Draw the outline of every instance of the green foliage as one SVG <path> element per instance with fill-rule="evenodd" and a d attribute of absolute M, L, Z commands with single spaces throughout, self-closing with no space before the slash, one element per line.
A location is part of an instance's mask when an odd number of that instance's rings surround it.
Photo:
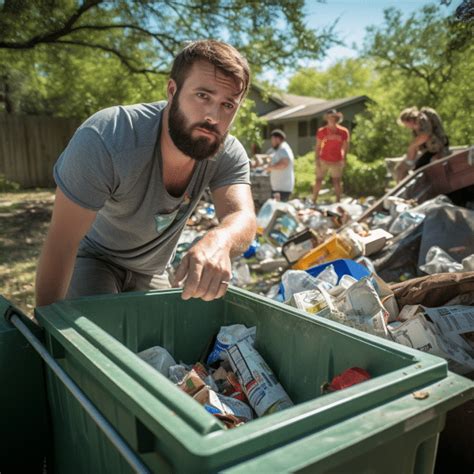
<path fill-rule="evenodd" d="M 294 195 L 300 197 L 312 196 L 312 188 L 315 182 L 315 174 L 314 153 L 313 151 L 301 156 L 297 157 L 294 162 L 295 184 Z"/>
<path fill-rule="evenodd" d="M 403 79 L 406 87 L 401 91 L 405 102 L 421 101 L 428 106 L 436 106 L 442 94 L 445 83 L 452 78 L 452 69 L 458 57 L 458 52 L 449 49 L 449 31 L 448 20 L 440 15 L 440 9 L 433 5 L 427 5 L 414 13 L 404 21 L 402 11 L 395 8 L 389 8 L 384 11 L 384 21 L 381 25 L 368 27 L 363 51 L 365 55 L 376 60 L 376 70 L 387 73 L 384 78 L 388 78 L 394 71 Z"/>
<path fill-rule="evenodd" d="M 394 9 L 386 9 L 384 24 L 368 28 L 364 49 L 364 56 L 373 63 L 381 83 L 386 85 L 384 92 L 370 96 L 379 104 L 371 109 L 372 115 L 371 119 L 359 119 L 358 126 L 353 136 L 356 152 L 363 161 L 370 161 L 374 158 L 385 156 L 396 156 L 404 153 L 411 134 L 402 128 L 404 135 L 396 131 L 394 122 L 402 109 L 415 105 L 419 107 L 428 106 L 435 108 L 441 117 L 452 145 L 471 144 L 474 136 L 474 123 L 470 118 L 474 109 L 474 99 L 470 78 L 474 73 L 474 44 L 472 40 L 461 42 L 460 38 L 466 39 L 465 30 L 466 25 L 452 18 L 444 18 L 439 7 L 431 5 L 422 8 L 403 21 L 401 11 Z"/>
<path fill-rule="evenodd" d="M 18 183 L 8 180 L 5 176 L 0 174 L 0 193 L 17 191 L 20 189 L 20 185 Z"/>
<path fill-rule="evenodd" d="M 348 154 L 343 177 L 344 189 L 344 193 L 351 196 L 365 196 L 370 195 L 381 196 L 385 191 L 386 179 L 387 171 L 383 160 L 374 161 L 373 163 L 362 163 L 354 154 Z M 307 197 L 312 195 L 312 191 L 315 180 L 315 175 L 314 152 L 310 152 L 302 156 L 298 157 L 295 161 L 294 169 L 295 173 L 295 182 L 294 195 L 302 198 Z M 323 184 L 326 187 L 332 187 L 331 179 L 328 175 Z"/>
<path fill-rule="evenodd" d="M 384 160 L 379 160 L 369 163 L 365 163 L 361 161 L 354 155 L 348 154 L 343 176 L 344 188 L 344 193 L 353 197 L 370 195 L 375 196 L 381 196 L 385 193 L 387 171 Z"/>
<path fill-rule="evenodd" d="M 383 23 L 368 28 L 361 57 L 337 62 L 325 71 L 305 68 L 298 71 L 290 80 L 288 92 L 331 99 L 356 95 L 367 95 L 376 103 L 369 103 L 367 112 L 356 117 L 356 126 L 352 133 L 351 149 L 361 162 L 374 163 L 385 157 L 402 156 L 413 136 L 410 131 L 398 125 L 396 121 L 401 110 L 411 106 L 429 106 L 435 108 L 440 115 L 452 145 L 472 144 L 474 136 L 474 122 L 471 118 L 474 108 L 474 97 L 470 78 L 474 76 L 474 43 L 472 39 L 472 19 L 443 17 L 441 8 L 434 6 L 424 6 L 406 19 L 399 10 L 393 8 L 385 10 Z"/>
<path fill-rule="evenodd" d="M 367 114 L 361 114 L 357 116 L 357 125 L 353 131 L 352 136 L 352 147 L 356 154 L 360 157 L 360 161 L 368 163 L 376 162 L 385 157 L 390 157 L 401 156 L 405 151 L 411 138 L 410 132 L 406 129 L 398 125 L 397 120 L 400 111 L 400 107 L 398 107 L 391 102 L 380 101 L 382 102 L 368 104 L 367 110 Z"/>
<path fill-rule="evenodd" d="M 251 144 L 258 143 L 261 141 L 262 133 L 262 128 L 266 122 L 258 117 L 254 110 L 255 103 L 251 99 L 247 98 L 241 106 L 232 127 L 231 132 L 233 135 L 237 137 L 246 148 L 250 148 Z"/>
<path fill-rule="evenodd" d="M 304 68 L 299 70 L 291 77 L 288 87 L 288 92 L 299 95 L 317 97 L 327 99 L 334 99 L 367 94 L 370 89 L 371 97 L 374 92 L 374 88 L 379 86 L 377 76 L 373 74 L 373 69 L 368 62 L 358 59 L 341 59 L 324 71 L 320 71 L 313 68 Z"/>
<path fill-rule="evenodd" d="M 331 28 L 316 32 L 308 28 L 303 21 L 304 0 L 289 0 L 285 2 L 266 2 L 263 9 L 261 2 L 200 0 L 184 0 L 177 2 L 158 0 L 130 2 L 123 0 L 81 2 L 73 0 L 52 3 L 48 0 L 35 0 L 27 1 L 8 0 L 0 3 L 0 104 L 8 112 L 84 117 L 99 109 L 113 104 L 151 101 L 163 98 L 166 80 L 173 58 L 186 41 L 207 38 L 223 39 L 231 43 L 247 56 L 254 75 L 268 65 L 280 71 L 295 64 L 299 59 L 315 59 L 334 41 Z"/>

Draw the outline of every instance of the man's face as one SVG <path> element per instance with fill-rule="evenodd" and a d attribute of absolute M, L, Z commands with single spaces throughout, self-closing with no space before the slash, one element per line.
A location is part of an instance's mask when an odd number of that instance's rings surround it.
<path fill-rule="evenodd" d="M 333 126 L 335 126 L 338 122 L 339 117 L 336 115 L 328 115 L 327 118 L 328 125 Z"/>
<path fill-rule="evenodd" d="M 170 103 L 169 118 L 169 133 L 176 147 L 184 154 L 196 160 L 208 159 L 216 154 L 227 136 L 233 120 L 238 110 L 242 96 L 240 84 L 236 83 L 234 79 L 223 74 L 207 61 L 198 61 L 192 67 L 181 87 L 178 91 L 175 82 L 171 79 L 168 85 L 168 98 Z"/>
<path fill-rule="evenodd" d="M 272 148 L 277 149 L 278 149 L 281 143 L 282 143 L 282 139 L 280 136 L 272 135 L 270 141 L 271 139 L 271 144 Z"/>
<path fill-rule="evenodd" d="M 405 127 L 411 130 L 417 131 L 418 127 L 418 124 L 416 120 L 408 120 L 402 122 Z"/>

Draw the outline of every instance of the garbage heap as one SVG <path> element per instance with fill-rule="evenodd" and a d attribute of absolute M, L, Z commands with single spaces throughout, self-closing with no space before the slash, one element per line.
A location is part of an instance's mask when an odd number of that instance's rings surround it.
<path fill-rule="evenodd" d="M 349 197 L 336 204 L 315 206 L 312 202 L 296 199 L 286 203 L 270 199 L 263 204 L 257 215 L 258 235 L 247 251 L 233 262 L 233 284 L 297 308 L 311 315 L 327 318 L 366 332 L 443 357 L 448 361 L 450 370 L 465 375 L 474 372 L 474 211 L 454 204 L 444 195 L 421 203 L 388 196 L 379 210 L 366 213 L 376 200 L 372 197 L 356 200 Z M 209 228 L 216 224 L 212 204 L 202 203 L 189 227 L 183 234 L 173 266 L 177 265 L 183 253 Z M 364 221 L 358 220 L 365 213 Z"/>

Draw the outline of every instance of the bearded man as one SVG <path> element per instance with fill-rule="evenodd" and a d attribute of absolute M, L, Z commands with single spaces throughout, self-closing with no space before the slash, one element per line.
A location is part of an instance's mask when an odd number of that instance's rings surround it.
<path fill-rule="evenodd" d="M 199 298 L 207 301 L 224 296 L 231 276 L 231 257 L 244 252 L 254 237 L 256 228 L 255 215 L 250 188 L 248 156 L 240 142 L 229 134 L 229 130 L 249 87 L 250 73 L 247 61 L 231 46 L 222 42 L 207 40 L 190 43 L 175 58 L 167 87 L 167 101 L 109 108 L 96 113 L 79 127 L 54 167 L 54 178 L 57 186 L 52 218 L 37 268 L 36 289 L 36 302 L 38 306 L 73 297 L 163 288 L 182 285 L 182 299 Z M 177 243 L 186 223 L 207 187 L 211 189 L 219 225 L 205 234 L 186 254 L 176 272 L 174 281 L 170 283 L 167 270 L 173 258 Z"/>

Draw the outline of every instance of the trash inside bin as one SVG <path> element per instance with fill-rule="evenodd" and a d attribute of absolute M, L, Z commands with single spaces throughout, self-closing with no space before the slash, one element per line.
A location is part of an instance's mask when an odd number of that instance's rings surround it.
<path fill-rule="evenodd" d="M 48 348 L 61 365 L 153 472 L 215 472 L 230 469 L 259 456 L 275 453 L 323 430 L 344 426 L 349 420 L 370 410 L 376 410 L 427 385 L 434 384 L 448 376 L 446 362 L 439 358 L 392 343 L 320 318 L 307 316 L 290 307 L 279 304 L 232 287 L 223 299 L 207 303 L 200 300 L 183 301 L 178 290 L 90 297 L 61 302 L 37 309 L 36 315 L 45 329 Z M 176 362 L 201 360 L 203 348 L 211 344 L 220 327 L 240 323 L 249 328 L 256 326 L 255 348 L 272 369 L 294 406 L 246 423 L 231 430 L 160 373 L 138 357 L 136 353 L 154 346 L 164 347 Z M 75 401 L 71 398 L 52 373 L 48 373 L 48 392 L 55 434 L 55 467 L 58 472 L 130 472 L 129 468 Z M 371 380 L 322 396 L 321 386 L 351 367 L 362 367 L 371 375 Z M 461 393 L 469 394 L 470 386 L 461 376 L 454 380 L 464 388 L 446 399 L 445 408 L 434 416 L 436 423 L 418 434 L 417 445 L 437 434 L 441 428 L 445 411 L 457 404 Z M 383 423 L 398 426 L 398 437 L 404 437 L 406 432 L 425 424 L 425 419 L 414 410 L 410 412 L 415 421 L 405 420 L 402 402 L 398 409 L 388 412 Z M 341 457 L 341 469 L 350 470 L 351 457 Z M 305 458 L 311 454 L 303 449 L 297 457 Z M 429 455 L 433 458 L 436 444 L 429 446 Z M 359 428 L 357 439 L 365 437 Z M 339 445 L 337 438 L 332 438 L 334 447 Z M 260 472 L 265 471 L 265 464 L 260 464 Z M 351 458 L 358 458 L 356 449 Z"/>

